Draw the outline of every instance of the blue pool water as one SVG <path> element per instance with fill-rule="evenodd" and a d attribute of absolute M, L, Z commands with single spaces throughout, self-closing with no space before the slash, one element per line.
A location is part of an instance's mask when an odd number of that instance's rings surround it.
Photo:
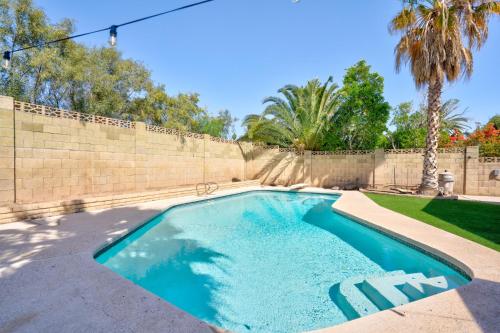
<path fill-rule="evenodd" d="M 200 319 L 235 332 L 297 332 L 331 326 L 351 319 L 347 311 L 338 304 L 335 294 L 341 281 L 358 276 L 368 277 L 378 274 L 400 270 L 406 273 L 422 273 L 428 277 L 441 276 L 452 276 L 463 284 L 467 282 L 465 278 L 447 265 L 424 254 L 332 211 L 331 206 L 339 197 L 332 195 L 262 191 L 257 191 L 173 207 L 98 254 L 96 260 L 117 273 Z"/>

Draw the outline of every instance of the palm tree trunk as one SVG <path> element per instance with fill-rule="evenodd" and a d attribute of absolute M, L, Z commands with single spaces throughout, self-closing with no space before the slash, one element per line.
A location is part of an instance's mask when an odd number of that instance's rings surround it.
<path fill-rule="evenodd" d="M 426 194 L 437 194 L 438 187 L 437 160 L 437 153 L 439 137 L 440 123 L 440 111 L 441 105 L 442 81 L 438 80 L 430 83 L 428 89 L 428 103 L 427 126 L 426 147 L 425 151 L 422 182 L 420 188 L 421 193 Z"/>

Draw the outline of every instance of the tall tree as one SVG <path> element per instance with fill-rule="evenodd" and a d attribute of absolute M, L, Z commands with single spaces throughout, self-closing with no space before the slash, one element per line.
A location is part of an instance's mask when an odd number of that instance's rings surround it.
<path fill-rule="evenodd" d="M 442 104 L 440 112 L 440 117 L 441 129 L 448 134 L 452 134 L 455 130 L 459 130 L 460 132 L 464 132 L 468 129 L 470 129 L 468 123 L 470 119 L 465 116 L 467 109 L 461 110 L 459 108 L 460 101 L 457 99 L 450 99 Z M 425 114 L 425 110 L 420 111 Z"/>
<path fill-rule="evenodd" d="M 232 123 L 227 123 L 227 118 L 231 118 L 227 110 L 223 120 L 220 115 L 212 116 L 203 108 L 199 106 L 199 96 L 195 93 L 170 96 L 166 93 L 164 85 L 158 85 L 153 82 L 150 71 L 141 64 L 131 59 L 124 59 L 116 49 L 106 47 L 89 48 L 72 40 L 68 40 L 41 48 L 36 47 L 13 55 L 10 70 L 0 69 L 0 94 L 11 96 L 18 100 L 111 117 L 140 121 L 181 130 L 206 132 L 216 136 L 228 136 Z M 73 23 L 68 19 L 56 24 L 51 24 L 42 10 L 34 6 L 32 0 L 0 0 L 0 50 L 4 51 L 30 45 L 38 45 L 51 40 L 68 36 L 73 32 Z M 211 128 L 203 128 L 207 124 L 212 124 Z M 213 124 L 223 124 L 217 127 Z"/>
<path fill-rule="evenodd" d="M 437 175 L 437 153 L 440 122 L 441 97 L 443 85 L 445 81 L 451 82 L 456 80 L 463 74 L 468 77 L 472 74 L 473 66 L 473 57 L 472 50 L 481 48 L 487 39 L 489 18 L 494 14 L 500 14 L 500 2 L 487 0 L 403 0 L 404 8 L 393 19 L 390 24 L 390 32 L 395 33 L 400 33 L 402 36 L 395 49 L 397 71 L 405 63 L 409 63 L 417 88 L 427 87 L 427 126 L 426 149 L 424 159 L 424 168 L 421 186 L 421 192 L 435 194 L 438 188 Z"/>
<path fill-rule="evenodd" d="M 391 125 L 394 129 L 387 134 L 387 138 L 392 148 L 420 148 L 425 147 L 425 140 L 427 132 L 426 124 L 427 122 L 427 107 L 422 103 L 419 108 L 415 110 L 411 102 L 405 102 L 394 108 L 391 123 Z M 465 115 L 467 109 L 459 111 L 459 99 L 450 99 L 443 103 L 440 112 L 441 125 L 440 136 L 441 139 L 448 138 L 457 130 L 463 132 L 469 128 L 468 123 L 468 119 Z"/>
<path fill-rule="evenodd" d="M 261 115 L 249 115 L 244 120 L 243 125 L 247 127 L 247 132 L 244 138 L 265 143 L 279 145 L 283 147 L 294 147 L 298 149 L 318 150 L 324 145 L 326 133 L 331 125 L 331 120 L 338 107 L 339 101 L 338 87 L 331 77 L 323 84 L 317 79 L 309 81 L 305 86 L 288 85 L 277 91 L 285 97 L 268 97 L 263 101 L 267 106 Z"/>
<path fill-rule="evenodd" d="M 233 117 L 228 110 L 222 110 L 215 116 L 211 116 L 207 114 L 204 114 L 200 117 L 197 132 L 206 134 L 210 134 L 211 136 L 224 138 L 229 139 L 231 135 L 235 133 L 234 127 L 234 123 L 238 120 Z"/>
<path fill-rule="evenodd" d="M 495 114 L 488 122 L 488 123 L 492 123 L 494 127 L 498 130 L 500 130 L 500 114 Z"/>
<path fill-rule="evenodd" d="M 51 87 L 48 83 L 54 79 L 54 75 L 59 73 L 53 69 L 60 63 L 58 56 L 67 51 L 72 42 L 66 41 L 54 45 L 50 48 L 41 50 L 34 48 L 18 53 L 12 59 L 12 65 L 10 70 L 0 70 L 0 93 L 14 97 L 18 99 L 38 102 L 41 95 L 51 95 Z M 66 19 L 55 25 L 50 25 L 44 12 L 40 9 L 34 7 L 31 0 L 0 0 L 0 46 L 2 51 L 9 51 L 24 46 L 41 44 L 49 40 L 68 36 L 72 32 L 73 28 L 72 22 Z"/>
<path fill-rule="evenodd" d="M 384 78 L 375 72 L 371 72 L 370 67 L 363 59 L 347 70 L 343 79 L 343 86 L 340 91 L 341 103 L 337 113 L 333 116 L 331 129 L 328 135 L 328 139 L 325 148 L 328 149 L 372 149 L 376 148 L 383 133 L 386 129 L 386 124 L 389 118 L 390 112 L 390 105 L 385 100 L 383 95 L 384 87 Z"/>
<path fill-rule="evenodd" d="M 411 102 L 406 102 L 399 105 L 393 109 L 393 114 L 391 122 L 391 126 L 395 129 L 387 134 L 391 148 L 396 149 L 419 148 L 423 147 L 425 144 L 426 129 L 425 128 L 425 115 L 418 111 L 415 111 Z"/>

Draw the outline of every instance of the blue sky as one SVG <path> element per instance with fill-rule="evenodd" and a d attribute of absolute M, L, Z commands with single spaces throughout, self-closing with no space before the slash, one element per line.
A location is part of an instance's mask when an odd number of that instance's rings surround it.
<path fill-rule="evenodd" d="M 214 113 L 221 109 L 228 109 L 241 120 L 247 113 L 261 113 L 263 97 L 276 94 L 276 90 L 288 83 L 301 84 L 312 78 L 326 79 L 330 74 L 340 83 L 345 69 L 363 58 L 385 78 L 385 96 L 392 106 L 411 99 L 417 103 L 423 99 L 423 92 L 416 89 L 406 67 L 400 74 L 395 73 L 393 50 L 398 38 L 388 34 L 387 27 L 391 18 L 401 7 L 400 0 L 365 0 L 351 1 L 329 0 L 302 0 L 296 5 L 290 0 L 217 0 L 212 3 L 121 28 L 118 32 L 118 48 L 125 56 L 141 62 L 152 71 L 154 80 L 165 84 L 169 93 L 186 92 L 200 92 L 202 106 Z M 489 41 L 475 57 L 474 73 L 471 80 L 457 82 L 445 88 L 444 98 L 459 98 L 463 109 L 467 107 L 472 126 L 476 121 L 484 122 L 500 111 L 500 17 L 491 20 Z M 35 0 L 36 4 L 44 9 L 53 23 L 65 17 L 74 19 L 78 33 L 119 23 L 190 3 L 195 0 L 105 0 L 68 1 L 64 0 Z M 88 45 L 101 46 L 107 42 L 107 32 L 80 39 Z M 242 133 L 238 125 L 237 132 Z"/>

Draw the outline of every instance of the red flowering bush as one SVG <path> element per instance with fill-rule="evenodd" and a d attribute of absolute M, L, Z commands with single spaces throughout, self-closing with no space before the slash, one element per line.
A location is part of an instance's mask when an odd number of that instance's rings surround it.
<path fill-rule="evenodd" d="M 475 145 L 480 145 L 480 156 L 500 156 L 500 130 L 496 129 L 493 123 L 488 123 L 488 124 L 472 133 L 466 140 L 466 145 L 470 146 Z"/>
<path fill-rule="evenodd" d="M 454 147 L 461 147 L 465 145 L 465 143 L 466 139 L 464 135 L 460 130 L 456 129 L 454 129 L 452 134 L 450 136 L 447 132 L 442 132 L 439 139 L 439 147 L 445 148 Z"/>

